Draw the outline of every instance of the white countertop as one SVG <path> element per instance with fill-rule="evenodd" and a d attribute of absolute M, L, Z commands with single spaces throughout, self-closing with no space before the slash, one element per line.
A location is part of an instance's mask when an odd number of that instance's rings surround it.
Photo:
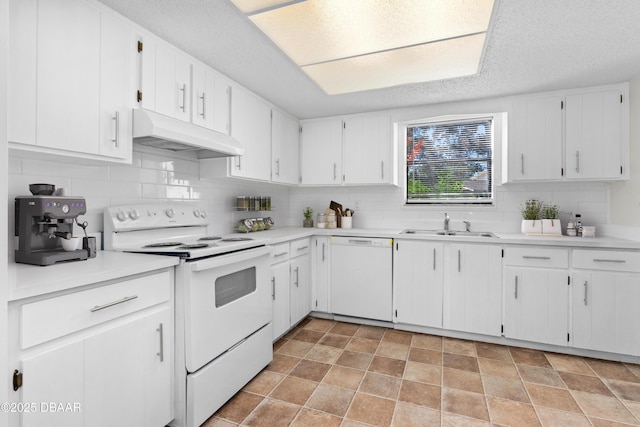
<path fill-rule="evenodd" d="M 13 259 L 9 258 L 8 267 L 9 295 L 8 301 L 12 301 L 88 285 L 100 282 L 121 278 L 177 265 L 180 260 L 176 257 L 136 254 L 107 251 L 98 251 L 96 257 L 88 260 L 59 263 L 48 266 L 39 266 L 15 263 Z"/>

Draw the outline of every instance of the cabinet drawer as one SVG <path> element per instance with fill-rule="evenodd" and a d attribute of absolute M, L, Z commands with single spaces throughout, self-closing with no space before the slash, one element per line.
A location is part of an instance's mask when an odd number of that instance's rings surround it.
<path fill-rule="evenodd" d="M 565 249 L 539 248 L 523 247 L 507 247 L 505 250 L 505 265 L 518 266 L 540 267 L 563 268 L 568 268 L 569 262 L 569 251 Z"/>
<path fill-rule="evenodd" d="M 275 264 L 289 259 L 290 249 L 290 245 L 287 241 L 287 243 L 283 243 L 274 245 L 272 245 L 271 260 L 271 264 Z"/>
<path fill-rule="evenodd" d="M 300 239 L 302 240 L 297 240 L 290 243 L 290 256 L 291 258 L 303 255 L 309 253 L 310 243 L 310 239 Z"/>
<path fill-rule="evenodd" d="M 573 250 L 573 268 L 589 269 L 630 272 L 640 272 L 640 252 L 622 251 L 588 250 Z"/>
<path fill-rule="evenodd" d="M 159 273 L 124 281 L 114 284 L 52 298 L 45 300 L 24 304 L 20 309 L 20 326 L 21 348 L 23 349 L 120 317 L 169 300 L 171 279 L 169 270 Z"/>

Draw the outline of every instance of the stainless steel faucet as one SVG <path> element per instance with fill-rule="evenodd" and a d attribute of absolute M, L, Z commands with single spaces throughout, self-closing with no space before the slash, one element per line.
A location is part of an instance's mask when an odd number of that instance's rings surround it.
<path fill-rule="evenodd" d="M 450 219 L 447 213 L 445 213 L 444 224 L 444 230 L 447 231 L 449 230 L 449 223 Z"/>
<path fill-rule="evenodd" d="M 464 225 L 465 223 L 465 228 L 466 232 L 470 232 L 470 228 L 471 226 L 470 221 L 463 221 Z"/>

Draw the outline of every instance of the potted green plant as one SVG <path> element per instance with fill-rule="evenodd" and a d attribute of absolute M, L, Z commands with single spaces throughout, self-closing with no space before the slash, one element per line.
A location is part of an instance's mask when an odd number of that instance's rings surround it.
<path fill-rule="evenodd" d="M 549 204 L 544 204 L 541 211 L 542 213 L 542 230 L 543 234 L 548 235 L 562 235 L 560 216 L 560 211 L 557 205 Z"/>
<path fill-rule="evenodd" d="M 542 224 L 540 220 L 541 218 L 543 203 L 536 199 L 527 199 L 524 204 L 519 207 L 522 215 L 521 232 L 524 234 L 542 234 Z"/>
<path fill-rule="evenodd" d="M 306 207 L 303 211 L 304 220 L 303 221 L 303 227 L 313 227 L 313 218 L 312 220 L 313 213 L 313 209 L 310 207 Z"/>

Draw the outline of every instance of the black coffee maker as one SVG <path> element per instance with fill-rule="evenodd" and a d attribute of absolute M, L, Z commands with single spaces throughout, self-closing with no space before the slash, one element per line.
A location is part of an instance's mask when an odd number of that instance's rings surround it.
<path fill-rule="evenodd" d="M 15 250 L 15 262 L 45 266 L 63 261 L 86 260 L 89 256 L 87 249 L 77 249 L 68 251 L 63 248 L 60 239 L 70 239 L 73 235 L 73 224 L 78 216 L 86 213 L 86 203 L 84 197 L 54 196 L 55 186 L 50 184 L 31 184 L 29 188 L 33 196 L 19 196 L 15 198 L 15 235 L 19 237 L 19 248 Z"/>

